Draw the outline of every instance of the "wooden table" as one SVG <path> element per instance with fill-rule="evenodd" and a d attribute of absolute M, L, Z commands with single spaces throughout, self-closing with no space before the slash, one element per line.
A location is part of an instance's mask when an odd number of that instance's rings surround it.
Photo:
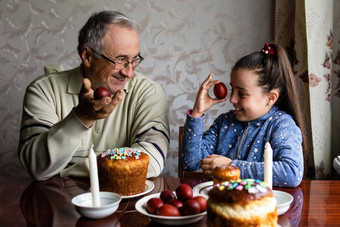
<path fill-rule="evenodd" d="M 134 206 L 138 198 L 123 200 L 115 213 L 107 218 L 98 220 L 92 220 L 80 216 L 71 203 L 71 199 L 78 194 L 89 191 L 89 182 L 85 179 L 55 178 L 42 182 L 38 182 L 34 181 L 30 178 L 0 177 L 0 226 L 96 226 L 160 226 L 158 223 L 150 222 L 148 218 L 135 210 Z M 286 214 L 279 216 L 279 224 L 282 226 L 339 226 L 340 210 L 340 181 L 303 181 L 299 187 L 293 188 L 273 188 L 287 192 L 294 196 L 294 201 Z M 159 177 L 149 179 L 155 184 L 155 188 L 151 193 L 159 192 L 165 189 L 175 190 L 180 183 L 185 183 L 194 186 L 208 179 L 181 178 L 169 178 Z M 206 216 L 200 222 L 192 224 L 191 226 L 206 226 Z"/>

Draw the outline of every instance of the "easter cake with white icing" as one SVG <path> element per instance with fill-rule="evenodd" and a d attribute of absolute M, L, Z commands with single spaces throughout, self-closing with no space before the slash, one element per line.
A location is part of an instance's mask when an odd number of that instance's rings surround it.
<path fill-rule="evenodd" d="M 229 181 L 219 184 L 215 184 L 213 188 L 208 192 L 209 198 L 207 202 L 207 225 L 216 227 L 221 226 L 277 226 L 278 219 L 277 210 L 277 203 L 272 190 L 265 184 L 267 183 L 258 180 L 250 179 L 241 179 L 243 180 Z"/>

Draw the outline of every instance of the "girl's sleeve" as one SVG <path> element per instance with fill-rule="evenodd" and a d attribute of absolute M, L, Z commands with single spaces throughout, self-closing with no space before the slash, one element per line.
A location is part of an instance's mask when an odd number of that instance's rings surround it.
<path fill-rule="evenodd" d="M 181 147 L 182 153 L 180 159 L 180 163 L 183 169 L 187 171 L 194 171 L 200 169 L 200 160 L 205 158 L 209 155 L 215 153 L 216 144 L 218 132 L 218 118 L 208 130 L 204 133 L 204 127 L 205 115 L 198 118 L 191 116 L 188 111 L 187 115 L 186 122 L 184 126 L 184 131 L 183 135 L 182 148 Z"/>

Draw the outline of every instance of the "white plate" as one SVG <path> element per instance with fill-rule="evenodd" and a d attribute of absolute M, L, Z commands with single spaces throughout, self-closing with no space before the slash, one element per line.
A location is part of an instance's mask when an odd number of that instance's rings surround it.
<path fill-rule="evenodd" d="M 208 193 L 213 187 L 213 181 L 207 181 L 209 182 L 204 182 L 196 185 L 193 189 L 193 193 L 200 194 L 206 197 L 208 197 Z"/>
<path fill-rule="evenodd" d="M 282 191 L 274 190 L 273 189 L 274 196 L 277 201 L 277 209 L 278 215 L 281 215 L 285 213 L 290 208 L 290 204 L 291 204 L 293 200 L 293 196 L 292 196 L 288 193 Z M 209 182 L 204 182 L 197 185 L 193 188 L 193 192 L 199 194 L 201 194 L 207 197 L 208 197 L 208 193 L 213 187 L 213 182 L 211 181 L 207 181 Z"/>
<path fill-rule="evenodd" d="M 152 181 L 146 180 L 145 191 L 137 194 L 125 196 L 121 196 L 123 200 L 124 199 L 128 199 L 137 197 L 148 193 L 153 190 L 154 186 L 154 183 Z"/>
<path fill-rule="evenodd" d="M 282 191 L 274 190 L 273 189 L 274 196 L 277 201 L 277 211 L 278 215 L 281 215 L 288 211 L 289 207 L 290 209 L 290 204 L 291 204 L 294 198 L 288 193 Z"/>
<path fill-rule="evenodd" d="M 152 198 L 159 198 L 160 194 L 161 193 L 155 193 L 157 194 L 152 194 L 139 199 L 135 205 L 136 210 L 140 213 L 147 216 L 152 220 L 161 224 L 170 225 L 184 225 L 197 222 L 198 221 L 207 213 L 206 211 L 199 214 L 194 215 L 182 216 L 175 216 L 177 217 L 169 216 L 163 216 L 150 214 L 146 211 L 145 206 L 148 200 Z M 195 196 L 199 195 L 194 193 L 194 197 Z"/>

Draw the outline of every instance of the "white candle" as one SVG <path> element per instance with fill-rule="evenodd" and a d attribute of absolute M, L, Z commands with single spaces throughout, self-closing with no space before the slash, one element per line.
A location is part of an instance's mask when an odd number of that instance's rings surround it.
<path fill-rule="evenodd" d="M 90 150 L 88 156 L 89 162 L 90 178 L 92 197 L 92 201 L 93 207 L 100 207 L 99 187 L 98 176 L 97 162 L 97 158 L 95 153 L 93 149 L 93 144 Z"/>
<path fill-rule="evenodd" d="M 264 182 L 266 182 L 268 186 L 272 189 L 272 179 L 273 157 L 273 151 L 269 142 L 268 141 L 265 145 L 264 158 Z"/>

